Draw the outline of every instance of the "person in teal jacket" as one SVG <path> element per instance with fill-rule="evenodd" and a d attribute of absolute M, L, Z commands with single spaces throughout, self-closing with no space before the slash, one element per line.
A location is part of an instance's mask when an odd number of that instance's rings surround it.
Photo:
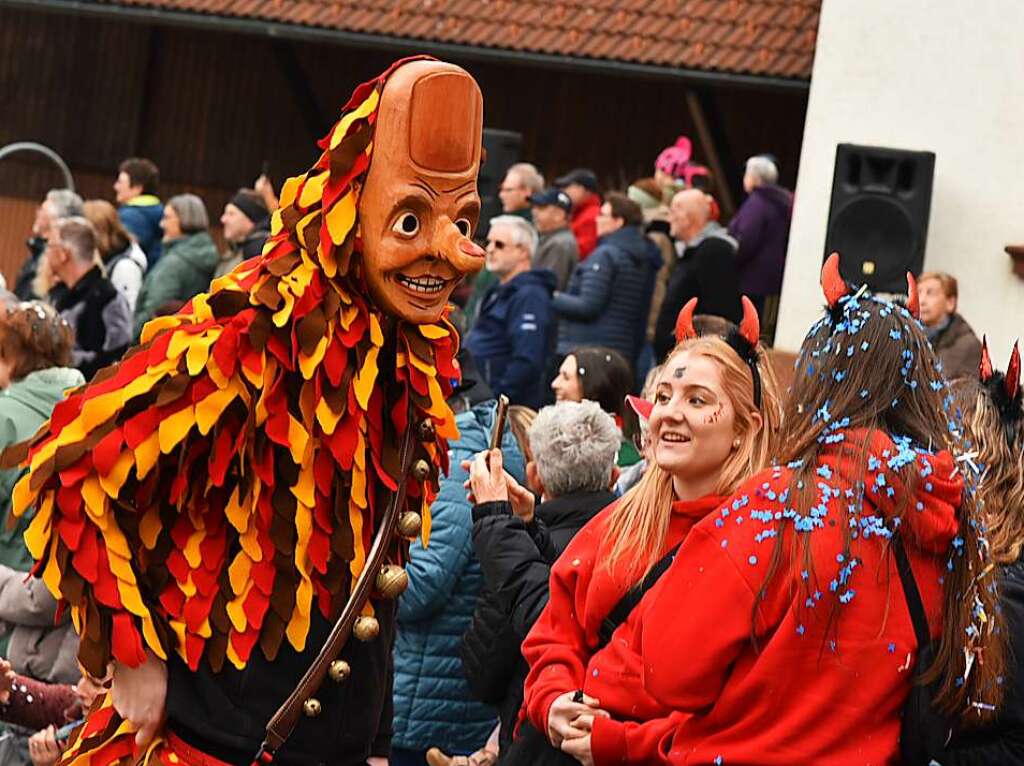
<path fill-rule="evenodd" d="M 497 725 L 497 710 L 473 699 L 462 672 L 459 648 L 462 635 L 468 629 L 483 581 L 480 566 L 473 553 L 471 508 L 463 484 L 469 477 L 460 464 L 488 448 L 497 405 L 492 398 L 456 416 L 461 438 L 450 444 L 450 474 L 441 481 L 439 495 L 431 507 L 431 529 L 428 547 L 415 540 L 410 547 L 409 587 L 400 597 L 394 655 L 394 710 L 391 766 L 424 766 L 426 750 L 434 745 L 449 753 L 468 754 L 476 751 Z M 525 459 L 510 426 L 506 426 L 501 442 L 506 470 L 523 483 L 525 475 Z"/>
<path fill-rule="evenodd" d="M 34 563 L 22 538 L 32 518 L 31 513 L 19 518 L 10 526 L 11 493 L 23 470 L 17 467 L 0 471 L 0 656 L 8 659 L 16 672 L 50 683 L 74 684 L 80 676 L 77 660 L 78 639 L 67 616 L 56 622 L 57 604 L 40 579 L 27 577 Z M 82 372 L 70 366 L 74 341 L 71 327 L 48 305 L 33 301 L 0 306 L 0 450 L 32 437 L 67 391 L 84 383 Z M 0 741 L 0 763 L 12 766 L 29 765 L 26 730 L 9 728 Z"/>
<path fill-rule="evenodd" d="M 200 292 L 207 290 L 219 261 L 219 254 L 209 232 L 209 218 L 203 201 L 195 194 L 183 194 L 171 198 L 165 206 L 161 223 L 164 233 L 163 252 L 158 262 L 147 271 L 136 301 L 133 324 L 133 338 L 138 339 L 145 323 L 173 305 L 175 310 Z"/>

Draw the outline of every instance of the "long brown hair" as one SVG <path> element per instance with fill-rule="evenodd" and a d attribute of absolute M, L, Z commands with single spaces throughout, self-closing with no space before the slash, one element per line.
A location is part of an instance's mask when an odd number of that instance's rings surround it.
<path fill-rule="evenodd" d="M 955 389 L 963 414 L 964 434 L 975 454 L 971 461 L 983 472 L 977 493 L 982 512 L 986 520 L 987 538 L 992 558 L 997 564 L 1009 564 L 1020 560 L 1024 545 L 1024 466 L 1020 460 L 1024 450 L 1024 418 L 1019 415 L 1009 423 L 1005 422 L 987 390 L 976 381 L 967 379 L 957 383 Z"/>
<path fill-rule="evenodd" d="M 83 215 L 94 227 L 96 234 L 96 246 L 103 263 L 107 262 L 112 256 L 125 250 L 130 244 L 130 236 L 121 222 L 113 205 L 105 200 L 88 200 L 83 205 Z"/>
<path fill-rule="evenodd" d="M 744 479 L 764 468 L 775 450 L 781 415 L 777 382 L 769 364 L 759 363 L 762 385 L 762 401 L 760 409 L 754 405 L 752 370 L 721 337 L 703 336 L 680 343 L 666 358 L 666 362 L 679 352 L 687 351 L 705 356 L 718 364 L 722 373 L 723 387 L 735 411 L 736 434 L 742 441 L 721 466 L 715 493 L 725 495 L 734 491 Z M 604 565 L 612 572 L 624 567 L 623 573 L 632 583 L 640 580 L 657 563 L 665 543 L 671 514 L 672 476 L 652 462 L 643 477 L 622 499 L 609 515 L 606 528 Z M 757 431 L 750 413 L 760 411 L 763 424 Z"/>
<path fill-rule="evenodd" d="M 921 326 L 905 308 L 865 294 L 848 298 L 812 328 L 802 346 L 785 410 L 778 462 L 789 465 L 793 473 L 789 488 L 790 506 L 797 518 L 806 518 L 820 499 L 816 489 L 818 460 L 832 431 L 842 429 L 867 429 L 908 438 L 920 447 L 961 452 L 957 424 L 952 421 L 953 399 Z M 957 512 L 962 555 L 951 556 L 952 568 L 945 576 L 945 601 L 942 637 L 936 660 L 922 680 L 937 683 L 936 703 L 946 712 L 957 716 L 970 725 L 991 719 L 994 714 L 986 708 L 972 709 L 971 700 L 998 705 L 1003 694 L 997 680 L 1004 668 L 1004 631 L 997 630 L 996 594 L 981 535 L 981 522 L 972 492 L 965 491 Z M 785 539 L 791 540 L 791 561 L 804 561 L 804 569 L 811 567 L 810 535 L 803 530 L 787 536 L 780 527 L 768 573 L 760 591 L 756 610 L 782 565 Z M 895 530 L 921 477 L 913 462 L 897 470 L 906 487 L 889 528 Z M 868 475 L 868 444 L 857 445 L 837 442 L 842 456 L 858 466 L 858 475 Z M 980 629 L 975 646 L 985 653 L 968 675 L 965 664 L 965 638 L 969 630 Z M 980 627 L 975 625 L 975 606 L 980 603 L 988 619 Z M 848 552 L 852 535 L 848 524 L 839 523 Z M 793 567 L 793 589 L 808 587 L 796 578 L 802 567 Z M 903 537 L 912 539 L 911 525 L 899 525 Z M 783 518 L 779 526 L 792 523 Z"/>

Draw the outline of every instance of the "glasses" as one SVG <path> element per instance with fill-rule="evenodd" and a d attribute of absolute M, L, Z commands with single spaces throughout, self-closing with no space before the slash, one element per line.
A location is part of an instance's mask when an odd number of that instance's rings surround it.
<path fill-rule="evenodd" d="M 487 245 L 489 247 L 493 246 L 497 250 L 502 250 L 507 247 L 512 245 L 510 243 L 500 240 L 488 240 Z"/>
<path fill-rule="evenodd" d="M 508 192 L 513 191 L 522 190 L 526 188 L 525 186 L 507 186 L 503 185 L 499 188 L 499 192 Z"/>

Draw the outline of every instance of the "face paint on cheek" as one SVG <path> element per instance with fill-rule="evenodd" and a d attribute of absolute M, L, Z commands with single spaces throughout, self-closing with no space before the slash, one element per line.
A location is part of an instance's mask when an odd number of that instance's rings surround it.
<path fill-rule="evenodd" d="M 721 419 L 724 409 L 723 403 L 719 402 L 717 408 L 711 413 L 703 418 L 703 423 L 706 425 L 710 425 L 718 423 Z"/>
<path fill-rule="evenodd" d="M 673 375 L 673 379 L 681 379 L 685 375 L 687 368 L 685 367 L 679 367 L 674 370 Z"/>

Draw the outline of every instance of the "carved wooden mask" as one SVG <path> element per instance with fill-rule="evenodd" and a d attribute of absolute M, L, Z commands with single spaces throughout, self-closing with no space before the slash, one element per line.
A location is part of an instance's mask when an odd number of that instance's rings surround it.
<path fill-rule="evenodd" d="M 436 61 L 415 61 L 400 67 L 389 77 L 382 93 L 374 133 L 371 163 L 359 201 L 359 216 L 365 277 L 371 295 L 381 310 L 411 322 L 426 323 L 438 320 L 454 288 L 466 275 L 475 273 L 484 265 L 484 251 L 471 240 L 481 211 L 476 181 L 481 160 L 482 96 L 474 79 L 460 67 Z"/>

